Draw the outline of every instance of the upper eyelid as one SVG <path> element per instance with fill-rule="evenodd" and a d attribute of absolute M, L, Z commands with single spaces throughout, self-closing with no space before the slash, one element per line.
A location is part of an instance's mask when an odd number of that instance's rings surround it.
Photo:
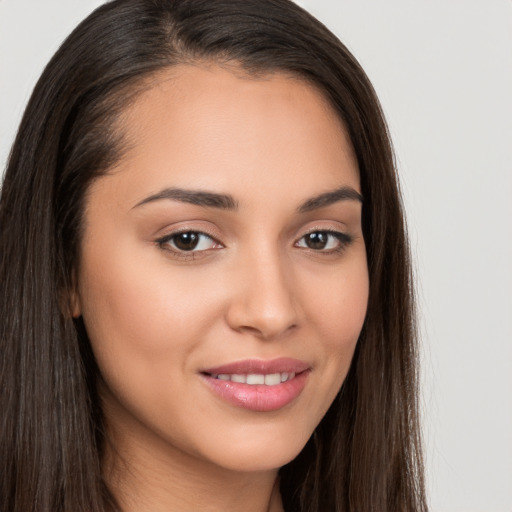
<path fill-rule="evenodd" d="M 320 218 L 312 219 L 306 222 L 300 223 L 300 227 L 296 230 L 297 233 L 302 232 L 306 233 L 311 232 L 318 231 L 339 232 L 343 233 L 348 231 L 351 224 L 350 219 L 342 219 L 332 218 L 326 217 L 328 218 Z"/>
<path fill-rule="evenodd" d="M 226 247 L 225 241 L 222 241 L 223 237 L 217 234 L 216 230 L 206 228 L 202 226 L 195 226 L 185 225 L 166 231 L 165 229 L 159 230 L 164 233 L 162 235 L 158 235 L 154 238 L 155 242 L 160 243 L 170 240 L 173 236 L 177 236 L 183 233 L 192 232 L 206 236 L 212 239 L 216 243 Z M 301 230 L 295 235 L 293 243 L 294 245 L 305 236 L 316 232 L 320 232 L 332 234 L 334 236 L 338 235 L 343 237 L 352 238 L 347 229 L 343 229 L 338 227 L 315 225 L 303 231 Z"/>
<path fill-rule="evenodd" d="M 316 227 L 307 230 L 300 235 L 296 240 L 297 241 L 310 234 L 319 232 L 326 233 L 330 234 L 334 236 L 338 235 L 342 237 L 353 238 L 353 236 L 349 234 L 347 230 L 338 229 L 334 228 L 320 227 Z"/>
<path fill-rule="evenodd" d="M 200 228 L 183 227 L 173 230 L 161 235 L 162 236 L 157 236 L 156 241 L 158 242 L 171 239 L 172 237 L 177 236 L 181 234 L 190 232 L 195 233 L 206 236 L 210 238 L 216 242 L 223 245 L 218 236 L 214 234 L 208 230 Z"/>
<path fill-rule="evenodd" d="M 220 243 L 222 243 L 218 240 L 218 236 L 207 230 L 199 228 L 193 228 L 185 227 L 183 228 L 177 229 L 169 232 L 158 237 L 158 239 L 171 238 L 172 236 L 176 236 L 183 233 L 191 232 L 204 235 L 209 237 Z M 341 235 L 345 235 L 349 236 L 347 232 L 339 229 L 327 228 L 322 228 L 318 227 L 309 229 L 302 233 L 297 239 L 298 240 L 309 234 L 317 232 L 329 233 L 334 235 L 338 234 Z"/>
<path fill-rule="evenodd" d="M 340 229 L 329 228 L 321 227 L 314 227 L 316 228 L 309 229 L 304 232 L 301 236 L 301 237 L 306 236 L 310 234 L 318 232 L 327 233 L 334 234 L 332 235 L 339 234 L 345 235 L 348 234 L 344 231 Z"/>
<path fill-rule="evenodd" d="M 183 250 L 175 246 L 175 243 L 171 244 L 172 239 L 180 234 L 192 232 L 208 238 L 216 245 L 219 244 L 224 248 L 225 246 L 214 237 L 207 233 L 202 231 L 190 229 L 183 229 L 181 230 L 173 231 L 155 240 L 155 245 L 159 247 L 159 249 L 180 260 L 187 261 L 192 261 L 198 258 L 203 257 L 211 252 L 211 251 L 220 249 L 217 247 L 198 250 Z"/>
<path fill-rule="evenodd" d="M 311 234 L 316 233 L 326 233 L 338 239 L 342 243 L 349 243 L 355 238 L 351 235 L 349 233 L 337 230 L 321 229 L 315 229 L 305 233 L 298 238 L 295 243 L 297 243 L 305 237 Z"/>

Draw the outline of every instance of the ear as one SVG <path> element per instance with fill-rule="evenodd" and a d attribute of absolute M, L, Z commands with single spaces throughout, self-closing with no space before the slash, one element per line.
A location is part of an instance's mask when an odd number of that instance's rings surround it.
<path fill-rule="evenodd" d="M 70 312 L 73 318 L 79 318 L 81 315 L 81 309 L 79 297 L 78 293 L 76 291 L 72 291 L 69 295 L 69 304 Z"/>
<path fill-rule="evenodd" d="M 67 299 L 69 311 L 72 317 L 76 319 L 82 315 L 81 306 L 79 293 L 78 288 L 78 281 L 76 271 L 73 271 L 71 279 L 72 283 L 71 288 L 67 295 Z"/>

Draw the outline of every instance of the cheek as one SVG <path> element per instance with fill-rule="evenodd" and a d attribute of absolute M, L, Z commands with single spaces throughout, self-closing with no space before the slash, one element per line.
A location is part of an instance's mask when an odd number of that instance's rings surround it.
<path fill-rule="evenodd" d="M 156 387 L 164 383 L 174 385 L 179 375 L 190 370 L 195 361 L 194 356 L 216 328 L 224 306 L 226 287 L 221 285 L 222 273 L 209 271 L 208 266 L 194 269 L 171 262 L 155 248 L 144 246 L 120 239 L 107 251 L 97 250 L 105 246 L 104 242 L 86 247 L 83 255 L 79 289 L 82 314 L 93 350 L 103 377 L 115 387 L 126 380 L 144 382 L 144 387 L 150 388 L 153 382 Z"/>
<path fill-rule="evenodd" d="M 319 329 L 323 332 L 325 341 L 334 348 L 349 343 L 355 343 L 360 333 L 366 314 L 369 291 L 369 280 L 366 259 L 362 246 L 358 257 L 354 257 L 344 265 L 340 265 L 338 272 L 325 276 L 323 282 L 318 283 L 317 293 L 312 294 L 311 308 L 314 312 L 315 322 Z"/>
<path fill-rule="evenodd" d="M 157 258 L 152 258 L 153 251 L 148 251 L 139 258 L 134 248 L 130 251 L 122 250 L 120 245 L 105 256 L 91 252 L 84 256 L 80 293 L 83 319 L 102 378 L 100 390 L 102 394 L 104 411 L 112 426 L 137 432 L 132 419 L 136 418 L 156 432 L 179 436 L 175 411 L 186 409 L 188 418 L 193 418 L 196 413 L 185 408 L 193 402 L 188 394 L 192 388 L 186 378 L 194 361 L 193 356 L 200 348 L 201 341 L 205 339 L 216 316 L 214 308 L 215 300 L 208 296 L 208 288 L 199 290 L 202 301 L 198 299 L 199 275 L 193 280 L 182 268 L 179 272 L 155 251 Z M 188 425 L 185 430 L 191 431 L 192 426 Z"/>
<path fill-rule="evenodd" d="M 104 258 L 91 251 L 85 254 L 80 283 L 80 298 L 82 313 L 92 347 L 101 369 L 114 374 L 129 371 L 135 375 L 162 362 L 169 353 L 179 354 L 193 349 L 193 333 L 201 327 L 194 321 L 200 313 L 200 304 L 192 299 L 192 294 L 186 293 L 187 289 L 166 276 L 161 267 L 133 256 L 136 252 L 110 250 Z M 175 361 L 181 360 L 176 356 Z M 192 345 L 187 345 L 188 340 Z"/>
<path fill-rule="evenodd" d="M 357 342 L 366 316 L 369 291 L 369 282 L 366 259 L 362 254 L 359 259 L 354 259 L 352 264 L 342 268 L 337 279 L 326 279 L 322 291 L 314 294 L 314 301 L 311 301 L 312 325 L 321 339 L 324 351 L 325 365 L 323 371 L 324 381 L 330 389 L 328 393 L 329 399 L 333 399 L 339 390 L 349 369 Z"/>

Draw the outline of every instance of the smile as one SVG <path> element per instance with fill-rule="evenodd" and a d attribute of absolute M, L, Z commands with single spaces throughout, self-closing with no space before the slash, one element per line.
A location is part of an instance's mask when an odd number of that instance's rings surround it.
<path fill-rule="evenodd" d="M 311 371 L 311 366 L 306 362 L 288 358 L 282 358 L 268 361 L 260 360 L 250 360 L 240 361 L 209 369 L 200 372 L 201 377 L 215 396 L 234 406 L 257 412 L 267 412 L 280 410 L 297 399 L 304 389 Z"/>
<path fill-rule="evenodd" d="M 261 374 L 212 374 L 211 378 L 239 383 L 243 383 L 251 385 L 259 385 L 274 386 L 285 382 L 294 378 L 296 374 L 293 372 L 281 372 L 283 373 Z"/>

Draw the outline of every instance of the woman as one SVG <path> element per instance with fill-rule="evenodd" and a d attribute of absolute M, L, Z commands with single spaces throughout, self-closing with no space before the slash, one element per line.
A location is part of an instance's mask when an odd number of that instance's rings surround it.
<path fill-rule="evenodd" d="M 426 510 L 417 413 L 416 352 L 410 267 L 398 186 L 385 122 L 369 80 L 349 52 L 324 26 L 287 0 L 115 0 L 99 8 L 74 31 L 48 65 L 31 97 L 9 160 L 0 202 L 2 354 L 1 507 L 5 511 L 228 510 L 271 511 Z"/>

